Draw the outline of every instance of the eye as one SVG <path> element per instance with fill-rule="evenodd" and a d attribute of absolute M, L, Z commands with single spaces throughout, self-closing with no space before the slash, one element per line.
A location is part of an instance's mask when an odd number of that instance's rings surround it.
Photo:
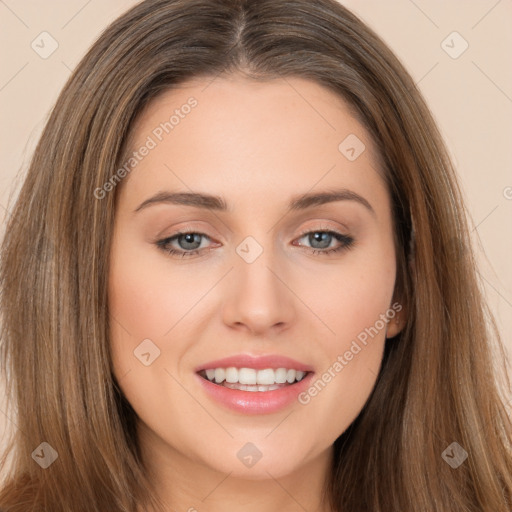
<path fill-rule="evenodd" d="M 302 238 L 306 238 L 311 247 L 305 247 L 311 250 L 312 254 L 322 254 L 324 255 L 336 253 L 353 247 L 354 241 L 352 237 L 330 230 L 318 230 L 314 231 L 310 231 L 304 232 L 298 240 Z M 330 245 L 334 242 L 335 246 L 333 247 Z"/>
<path fill-rule="evenodd" d="M 191 232 L 179 232 L 171 237 L 156 242 L 156 245 L 161 249 L 173 256 L 188 257 L 198 254 L 204 250 L 204 247 L 201 247 L 202 243 L 202 239 L 206 238 L 209 239 L 209 237 L 202 233 L 189 231 Z M 174 243 L 178 244 L 178 248 L 172 245 Z"/>
<path fill-rule="evenodd" d="M 330 230 L 319 230 L 303 232 L 297 240 L 306 238 L 311 245 L 311 248 L 298 243 L 299 246 L 309 250 L 312 254 L 320 254 L 324 255 L 336 253 L 351 248 L 355 242 L 352 237 Z M 157 246 L 171 256 L 184 257 L 196 256 L 202 252 L 211 250 L 211 247 L 204 247 L 202 242 L 206 239 L 211 240 L 206 234 L 192 231 L 188 232 L 177 232 L 172 236 L 156 242 Z M 331 247 L 334 241 L 335 246 Z"/>

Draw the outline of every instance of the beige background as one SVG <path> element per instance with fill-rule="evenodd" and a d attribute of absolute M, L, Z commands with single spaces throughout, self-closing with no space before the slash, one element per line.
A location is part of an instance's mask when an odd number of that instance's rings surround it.
<path fill-rule="evenodd" d="M 512 42 L 512 0 L 363 0 L 343 0 L 343 4 L 350 8 L 378 32 L 402 60 L 426 97 L 448 145 L 457 168 L 471 218 L 473 240 L 481 262 L 480 271 L 491 308 L 495 314 L 508 351 L 512 359 L 512 257 L 512 67 L 510 61 Z M 32 0 L 0 0 L 0 45 L 1 51 L 0 88 L 0 238 L 3 231 L 4 219 L 13 204 L 8 201 L 11 192 L 15 195 L 35 144 L 51 108 L 73 68 L 106 25 L 136 2 L 129 0 L 47 0 L 43 2 Z M 45 30 L 58 42 L 58 48 L 45 60 L 30 47 L 33 41 L 37 44 Z M 3 429 L 13 425 L 5 418 L 4 405 L 0 403 L 0 443 Z M 455 55 L 465 46 L 465 40 L 469 46 L 458 58 L 452 58 L 445 50 Z M 462 35 L 447 37 L 455 31 Z"/>

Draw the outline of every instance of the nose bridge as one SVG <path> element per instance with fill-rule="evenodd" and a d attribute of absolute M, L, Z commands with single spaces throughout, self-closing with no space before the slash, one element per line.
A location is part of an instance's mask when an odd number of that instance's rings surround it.
<path fill-rule="evenodd" d="M 292 296 L 284 283 L 286 280 L 285 276 L 280 276 L 282 264 L 278 259 L 279 251 L 275 250 L 271 241 L 271 235 L 264 235 L 250 236 L 246 237 L 236 248 L 236 253 L 234 263 L 234 271 L 231 276 L 225 313 L 225 319 L 227 323 L 239 325 L 243 324 L 251 330 L 260 332 L 278 325 L 282 326 L 290 322 L 293 314 Z"/>
<path fill-rule="evenodd" d="M 243 290 L 258 292 L 256 295 L 261 293 L 270 294 L 268 300 L 280 292 L 276 275 L 270 270 L 279 265 L 276 259 L 274 250 L 269 244 L 265 244 L 265 248 L 253 239 L 246 240 L 237 247 L 238 260 L 235 265 L 236 278 Z"/>

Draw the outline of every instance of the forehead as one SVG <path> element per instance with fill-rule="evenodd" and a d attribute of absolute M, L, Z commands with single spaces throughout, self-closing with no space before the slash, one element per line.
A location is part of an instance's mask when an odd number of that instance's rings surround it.
<path fill-rule="evenodd" d="M 371 193 L 384 186 L 377 152 L 369 135 L 348 104 L 338 95 L 315 82 L 300 78 L 281 78 L 260 82 L 236 76 L 197 79 L 165 92 L 151 102 L 133 126 L 129 141 L 129 155 L 146 146 L 145 156 L 132 161 L 132 170 L 123 183 L 123 193 L 131 203 L 150 194 L 171 189 L 218 192 L 236 202 L 245 203 L 249 194 L 253 201 L 262 205 L 266 200 L 303 193 L 314 187 L 324 188 L 341 186 Z"/>

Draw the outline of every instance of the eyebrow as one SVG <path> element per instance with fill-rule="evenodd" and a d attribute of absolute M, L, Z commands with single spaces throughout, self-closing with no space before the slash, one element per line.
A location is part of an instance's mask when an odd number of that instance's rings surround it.
<path fill-rule="evenodd" d="M 222 197 L 203 193 L 193 192 L 172 192 L 162 191 L 142 202 L 134 211 L 135 213 L 153 205 L 162 204 L 166 204 L 181 205 L 223 212 L 229 211 L 228 205 Z M 293 197 L 289 203 L 288 208 L 289 211 L 300 211 L 329 203 L 340 201 L 354 201 L 364 206 L 372 215 L 376 215 L 375 211 L 371 205 L 365 198 L 353 191 L 346 189 L 333 189 L 325 191 L 312 193 L 307 193 Z"/>

